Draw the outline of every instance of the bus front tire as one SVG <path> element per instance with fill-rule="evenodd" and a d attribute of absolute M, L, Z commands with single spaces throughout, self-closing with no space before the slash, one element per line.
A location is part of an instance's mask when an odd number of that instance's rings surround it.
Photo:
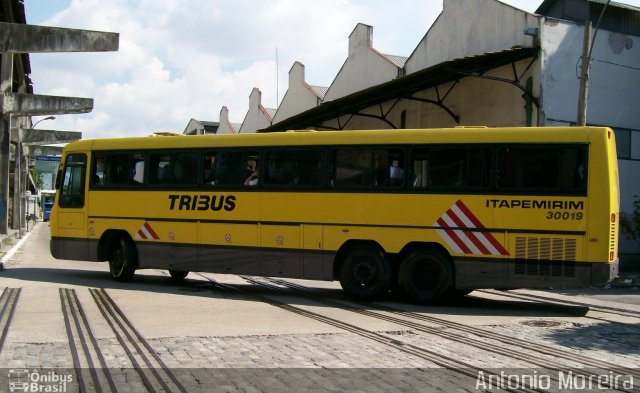
<path fill-rule="evenodd" d="M 188 271 L 181 271 L 173 270 L 169 270 L 169 273 L 172 279 L 176 280 L 180 280 L 185 278 L 189 273 Z"/>
<path fill-rule="evenodd" d="M 370 300 L 378 297 L 388 292 L 390 287 L 392 272 L 391 265 L 385 253 L 377 247 L 369 246 L 363 246 L 355 248 L 349 252 L 345 259 L 340 271 L 340 282 L 342 287 L 349 295 L 362 300 Z"/>
<path fill-rule="evenodd" d="M 137 256 L 135 248 L 132 242 L 122 237 L 118 237 L 113 243 L 109 255 L 109 266 L 111 277 L 115 280 L 121 282 L 127 282 L 132 280 L 137 266 Z"/>
<path fill-rule="evenodd" d="M 454 288 L 454 272 L 449 258 L 440 252 L 430 249 L 423 249 L 414 252 L 402 261 L 398 274 L 398 284 L 404 294 L 414 301 L 420 303 L 436 303 L 445 300 L 453 294 Z"/>

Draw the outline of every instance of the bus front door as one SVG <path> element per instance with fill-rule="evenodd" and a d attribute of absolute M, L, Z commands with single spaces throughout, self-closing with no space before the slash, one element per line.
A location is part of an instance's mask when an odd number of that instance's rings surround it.
<path fill-rule="evenodd" d="M 77 154 L 73 153 L 66 156 L 62 177 L 62 183 L 58 191 L 60 196 L 56 199 L 55 221 L 51 224 L 57 226 L 52 233 L 61 240 L 63 258 L 78 260 L 89 260 L 89 254 L 86 229 L 86 174 L 87 158 L 86 154 Z"/>

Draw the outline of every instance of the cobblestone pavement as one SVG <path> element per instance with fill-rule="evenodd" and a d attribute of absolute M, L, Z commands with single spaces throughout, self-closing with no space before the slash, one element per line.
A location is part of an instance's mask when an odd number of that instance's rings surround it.
<path fill-rule="evenodd" d="M 7 326 L 0 351 L 0 390 L 5 390 L 18 369 L 72 376 L 64 391 L 79 391 L 81 385 L 91 391 L 98 391 L 91 379 L 104 381 L 102 392 L 115 385 L 118 391 L 245 391 L 249 392 L 314 391 L 475 391 L 478 386 L 477 370 L 509 370 L 513 373 L 544 375 L 542 368 L 524 358 L 516 358 L 471 346 L 393 322 L 381 321 L 290 295 L 282 296 L 264 289 L 259 294 L 378 334 L 389 341 L 371 339 L 355 331 L 347 330 L 283 310 L 250 297 L 201 289 L 205 283 L 192 278 L 185 285 L 171 283 L 162 272 L 143 272 L 135 283 L 119 285 L 108 280 L 106 265 L 54 260 L 48 256 L 48 228 L 41 224 L 0 274 L 0 288 L 23 288 L 11 317 L 2 310 L 0 331 Z M 510 300 L 496 300 L 474 292 L 473 301 L 445 307 L 426 307 L 388 302 L 384 304 L 440 319 L 472 326 L 501 335 L 547 346 L 628 368 L 638 375 L 635 388 L 640 385 L 640 306 L 598 299 L 598 303 L 629 309 L 629 316 L 608 319 L 606 314 L 589 312 L 581 316 L 546 310 L 542 307 L 530 309 Z M 103 288 L 135 328 L 129 332 L 133 337 L 137 331 L 151 349 L 148 356 L 160 359 L 158 382 L 148 382 L 135 366 L 133 359 L 143 364 L 137 355 L 131 355 L 110 326 L 89 294 L 91 288 Z M 94 363 L 107 365 L 108 374 L 73 368 L 78 364 L 68 338 L 74 324 L 66 321 L 58 291 L 60 287 L 74 289 L 95 339 Z M 453 358 L 471 367 L 443 368 L 438 359 Z M 444 332 L 455 332 L 454 328 L 431 322 L 419 322 L 425 326 Z M 493 340 L 459 331 L 460 336 L 486 341 L 488 346 L 494 345 Z M 336 283 L 306 283 L 330 290 L 337 288 Z M 435 360 L 421 355 L 414 347 L 435 354 Z M 540 357 L 560 362 L 553 354 L 535 353 Z M 578 362 L 561 360 L 567 368 L 582 366 Z M 588 294 L 571 297 L 576 301 L 589 302 Z M 231 285 L 242 281 L 236 276 L 225 277 Z M 87 347 L 91 346 L 87 330 L 81 330 Z M 628 296 L 635 296 L 632 290 L 612 289 Z M 40 383 L 52 388 L 56 381 Z"/>

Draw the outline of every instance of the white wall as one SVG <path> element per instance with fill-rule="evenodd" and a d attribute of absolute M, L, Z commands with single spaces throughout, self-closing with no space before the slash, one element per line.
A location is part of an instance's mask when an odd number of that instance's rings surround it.
<path fill-rule="evenodd" d="M 539 28 L 539 17 L 495 0 L 444 0 L 443 11 L 411 55 L 405 66 L 407 74 L 450 60 L 490 52 L 502 51 L 517 45 L 524 46 L 532 46 L 533 38 L 524 34 L 524 28 Z"/>
<path fill-rule="evenodd" d="M 289 85 L 287 91 L 284 96 L 273 119 L 273 123 L 276 123 L 315 107 L 320 104 L 320 97 L 313 92 L 305 81 L 305 66 L 299 62 L 295 62 L 289 72 Z"/>
<path fill-rule="evenodd" d="M 271 125 L 271 118 L 267 113 L 261 102 L 261 92 L 258 88 L 254 88 L 249 98 L 249 108 L 241 127 L 240 128 L 239 133 L 253 133 L 260 129 L 265 128 Z"/>
<path fill-rule="evenodd" d="M 634 195 L 640 195 L 640 149 L 640 72 L 637 67 L 640 63 L 640 37 L 624 35 L 601 30 L 596 37 L 593 54 L 587 110 L 587 123 L 631 130 L 631 158 L 637 160 L 619 159 L 619 173 L 621 192 L 621 213 L 630 213 L 633 208 L 632 204 Z M 576 123 L 579 88 L 579 60 L 581 56 L 583 39 L 583 27 L 570 22 L 547 18 L 542 25 L 541 36 L 543 50 L 542 55 L 542 95 L 545 125 Z"/>
<path fill-rule="evenodd" d="M 326 93 L 323 101 L 329 101 L 346 96 L 352 93 L 363 90 L 369 87 L 393 80 L 399 76 L 401 68 L 391 62 L 372 47 L 372 39 L 373 27 L 362 24 L 358 24 L 349 37 L 349 52 L 348 57 Z"/>
<path fill-rule="evenodd" d="M 235 134 L 239 132 L 234 126 L 229 120 L 229 112 L 227 106 L 222 106 L 219 117 L 219 125 L 218 129 L 217 134 Z"/>

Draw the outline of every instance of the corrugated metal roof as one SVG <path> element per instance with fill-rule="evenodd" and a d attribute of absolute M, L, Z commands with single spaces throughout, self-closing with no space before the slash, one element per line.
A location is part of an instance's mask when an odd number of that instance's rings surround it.
<path fill-rule="evenodd" d="M 583 2 L 571 3 L 572 7 L 564 6 L 568 0 L 545 0 L 539 7 L 536 12 L 540 14 L 552 17 L 575 22 L 579 24 L 584 22 L 585 14 L 595 24 L 599 19 L 604 6 L 607 0 L 581 0 Z M 636 35 L 640 35 L 640 7 L 633 6 L 628 4 L 612 1 L 603 16 L 600 27 L 603 30 L 625 34 Z"/>
<path fill-rule="evenodd" d="M 262 130 L 257 130 L 262 132 L 281 131 L 292 129 L 303 129 L 309 127 L 317 127 L 323 122 L 337 117 L 346 113 L 357 113 L 361 110 L 397 98 L 407 97 L 417 92 L 438 86 L 460 78 L 469 73 L 481 73 L 511 63 L 536 56 L 541 48 L 538 47 L 518 47 L 507 50 L 447 61 L 391 81 L 368 88 L 338 99 L 326 102 L 316 107 L 286 119 Z"/>
<path fill-rule="evenodd" d="M 324 99 L 325 96 L 329 88 L 330 87 L 316 86 L 309 85 L 309 86 L 316 94 L 316 95 L 322 99 Z"/>
<path fill-rule="evenodd" d="M 609 5 L 609 6 L 614 7 L 627 9 L 635 11 L 640 11 L 640 7 L 635 6 L 628 4 L 623 3 L 621 2 L 611 1 Z M 585 0 L 591 3 L 598 3 L 603 5 L 606 4 L 607 0 Z"/>
<path fill-rule="evenodd" d="M 277 110 L 276 108 L 269 108 L 263 107 L 264 110 L 270 118 L 271 120 L 274 117 Z"/>
<path fill-rule="evenodd" d="M 546 14 L 553 4 L 560 0 L 544 0 L 541 4 L 536 11 L 536 13 L 541 14 Z M 635 6 L 621 2 L 611 1 L 609 5 L 611 7 L 621 8 L 630 10 L 635 11 L 640 11 L 640 7 Z M 603 5 L 606 4 L 607 0 L 583 0 L 586 2 L 591 3 L 595 3 Z"/>
<path fill-rule="evenodd" d="M 408 59 L 408 57 L 400 56 L 395 55 L 383 54 L 383 56 L 387 57 L 389 60 L 396 64 L 401 68 L 404 67 L 405 64 Z"/>

